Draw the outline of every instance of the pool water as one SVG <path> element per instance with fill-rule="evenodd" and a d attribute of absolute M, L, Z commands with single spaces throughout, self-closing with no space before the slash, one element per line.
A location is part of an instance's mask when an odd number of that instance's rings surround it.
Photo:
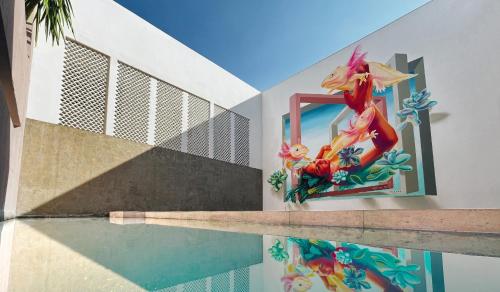
<path fill-rule="evenodd" d="M 387 233 L 383 231 L 366 231 L 342 229 L 334 235 L 329 231 L 249 225 L 221 224 L 216 228 L 204 229 L 194 222 L 173 223 L 166 222 L 111 222 L 107 219 L 88 219 L 40 219 L 12 220 L 0 223 L 0 291 L 222 291 L 290 291 L 485 291 L 500 291 L 500 239 L 496 236 L 465 236 L 445 234 Z M 323 239 L 309 238 L 313 232 L 326 235 Z M 236 228 L 243 232 L 227 232 Z M 433 252 L 419 247 L 431 248 Z M 399 241 L 400 247 L 393 245 Z"/>

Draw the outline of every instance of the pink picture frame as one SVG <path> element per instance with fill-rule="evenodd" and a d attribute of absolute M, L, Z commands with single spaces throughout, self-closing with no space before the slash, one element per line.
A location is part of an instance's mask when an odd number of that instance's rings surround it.
<path fill-rule="evenodd" d="M 289 98 L 290 112 L 290 145 L 298 144 L 302 144 L 301 137 L 301 104 L 305 103 L 320 104 L 346 104 L 343 94 L 339 93 L 331 95 L 325 94 L 318 94 L 296 93 Z M 308 198 L 315 198 L 354 195 L 362 195 L 363 193 L 383 190 L 387 189 L 391 189 L 395 186 L 392 178 L 387 181 L 374 186 L 370 186 L 344 190 L 337 190 L 313 194 Z M 385 117 L 387 119 L 387 106 L 385 96 L 374 96 L 373 100 L 375 104 Z M 292 172 L 291 179 L 292 187 L 296 186 L 298 182 L 297 176 Z"/>

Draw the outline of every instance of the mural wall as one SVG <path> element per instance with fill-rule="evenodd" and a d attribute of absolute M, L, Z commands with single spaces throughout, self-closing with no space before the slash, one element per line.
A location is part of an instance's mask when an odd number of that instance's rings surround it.
<path fill-rule="evenodd" d="M 278 154 L 283 160 L 283 168 L 276 171 L 268 180 L 276 192 L 284 191 L 284 202 L 302 203 L 308 200 L 329 197 L 419 196 L 436 194 L 430 125 L 428 112 L 438 103 L 431 99 L 430 93 L 426 87 L 423 57 L 407 63 L 406 55 L 396 54 L 386 63 L 368 61 L 365 54 L 357 47 L 345 65 L 340 65 L 321 82 L 321 87 L 327 90 L 327 94 L 310 94 L 296 93 L 290 97 L 290 113 L 283 116 L 283 143 Z"/>

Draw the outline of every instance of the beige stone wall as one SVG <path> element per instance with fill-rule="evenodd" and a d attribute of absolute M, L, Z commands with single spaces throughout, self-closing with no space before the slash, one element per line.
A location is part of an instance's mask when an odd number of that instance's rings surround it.
<path fill-rule="evenodd" d="M 262 210 L 262 187 L 260 170 L 138 143 L 109 136 L 28 119 L 27 123 L 17 210 L 17 215 L 107 215 L 110 211 L 119 210 L 155 211 L 170 210 Z"/>

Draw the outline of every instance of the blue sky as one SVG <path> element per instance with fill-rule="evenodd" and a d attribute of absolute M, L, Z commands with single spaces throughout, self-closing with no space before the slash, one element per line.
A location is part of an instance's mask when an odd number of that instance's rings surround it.
<path fill-rule="evenodd" d="M 178 40 L 251 85 L 260 90 L 265 90 L 353 42 L 378 29 L 429 1 L 425 0 L 361 0 L 355 1 L 339 0 L 154 0 L 114 0 Z"/>

